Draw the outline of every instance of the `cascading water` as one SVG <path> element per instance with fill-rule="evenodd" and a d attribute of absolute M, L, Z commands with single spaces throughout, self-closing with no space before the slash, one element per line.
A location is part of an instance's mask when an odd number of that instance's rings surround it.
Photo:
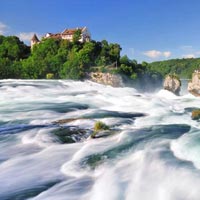
<path fill-rule="evenodd" d="M 200 126 L 199 122 L 191 120 L 191 109 L 199 106 L 199 99 L 189 94 L 184 94 L 178 97 L 167 91 L 162 90 L 153 94 L 142 94 L 131 88 L 114 88 L 89 82 L 60 81 L 2 80 L 0 86 L 0 200 L 127 200 L 200 200 Z M 101 120 L 111 127 L 112 135 L 94 139 L 90 138 L 95 122 Z M 64 119 L 74 119 L 62 124 L 54 123 Z"/>

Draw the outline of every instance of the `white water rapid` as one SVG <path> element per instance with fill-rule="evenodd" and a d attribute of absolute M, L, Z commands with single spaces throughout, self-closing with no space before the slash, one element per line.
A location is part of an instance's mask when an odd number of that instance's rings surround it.
<path fill-rule="evenodd" d="M 199 107 L 199 99 L 186 93 L 178 97 L 167 91 L 161 90 L 152 94 L 138 92 L 133 88 L 115 88 L 89 82 L 62 81 L 58 80 L 48 81 L 42 80 L 0 80 L 0 200 L 200 200 L 200 122 L 191 120 L 191 109 Z M 111 132 L 109 136 L 92 139 L 90 135 L 96 121 L 101 121 L 109 125 Z M 65 119 L 71 119 L 65 123 L 59 124 L 54 122 Z"/>

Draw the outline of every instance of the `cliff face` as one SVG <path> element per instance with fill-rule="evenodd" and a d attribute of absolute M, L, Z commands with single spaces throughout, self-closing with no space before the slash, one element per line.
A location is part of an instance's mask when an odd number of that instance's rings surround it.
<path fill-rule="evenodd" d="M 200 96 L 200 71 L 195 71 L 192 75 L 192 79 L 188 84 L 188 91 L 195 96 Z"/>
<path fill-rule="evenodd" d="M 179 78 L 173 75 L 167 75 L 164 81 L 163 87 L 165 87 L 163 88 L 172 92 L 177 95 L 179 95 L 181 87 L 181 82 Z"/>
<path fill-rule="evenodd" d="M 121 76 L 117 74 L 106 73 L 98 72 L 92 72 L 89 74 L 89 78 L 90 80 L 101 84 L 108 85 L 115 87 L 122 87 L 124 86 L 123 81 Z"/>

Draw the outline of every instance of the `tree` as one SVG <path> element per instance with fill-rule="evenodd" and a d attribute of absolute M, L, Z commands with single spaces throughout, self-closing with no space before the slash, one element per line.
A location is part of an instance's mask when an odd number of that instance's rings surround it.
<path fill-rule="evenodd" d="M 14 36 L 11 36 L 5 37 L 4 36 L 0 38 L 0 57 L 3 58 L 7 58 L 13 61 L 15 60 L 19 60 L 28 57 L 30 53 L 30 47 L 26 46 L 23 42 L 20 41 L 18 37 Z"/>
<path fill-rule="evenodd" d="M 109 55 L 109 45 L 107 41 L 106 40 L 102 40 L 101 43 L 101 51 L 99 57 L 100 55 L 100 60 L 99 64 L 101 65 L 105 65 L 103 66 L 110 64 L 111 64 L 110 58 Z"/>
<path fill-rule="evenodd" d="M 78 80 L 82 78 L 84 74 L 83 69 L 84 68 L 81 68 L 77 54 L 73 53 L 70 53 L 69 58 L 64 64 L 62 70 L 60 72 L 60 77 L 64 79 L 71 79 Z"/>
<path fill-rule="evenodd" d="M 81 38 L 81 29 L 77 29 L 74 33 L 73 38 L 73 43 L 75 43 L 79 42 L 79 41 Z"/>
<path fill-rule="evenodd" d="M 119 62 L 120 56 L 120 54 L 121 48 L 119 44 L 112 44 L 112 42 L 109 46 L 109 50 L 110 48 L 109 52 L 110 58 L 112 62 L 117 62 L 115 61 Z"/>
<path fill-rule="evenodd" d="M 128 66 L 131 65 L 131 60 L 129 59 L 127 55 L 125 55 L 121 57 L 120 60 L 120 64 L 123 64 Z"/>
<path fill-rule="evenodd" d="M 21 71 L 21 67 L 20 60 L 24 59 L 28 57 L 30 53 L 30 47 L 29 47 L 19 40 L 19 38 L 15 36 L 10 36 L 4 37 L 6 36 L 0 36 L 0 78 L 19 78 L 19 75 Z"/>
<path fill-rule="evenodd" d="M 94 54 L 95 44 L 92 42 L 88 42 L 84 44 L 82 49 L 78 52 L 79 62 L 80 60 L 80 65 L 83 67 L 88 67 L 94 64 L 94 60 L 95 58 Z"/>

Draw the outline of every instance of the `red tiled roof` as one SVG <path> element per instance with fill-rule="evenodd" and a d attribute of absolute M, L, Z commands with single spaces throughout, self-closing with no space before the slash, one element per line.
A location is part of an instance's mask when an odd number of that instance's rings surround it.
<path fill-rule="evenodd" d="M 81 30 L 82 32 L 83 28 L 76 28 L 74 29 L 66 29 L 61 33 L 64 35 L 73 35 L 77 30 Z"/>
<path fill-rule="evenodd" d="M 50 35 L 48 37 L 56 39 L 61 39 L 61 34 L 59 33 L 51 34 L 53 33 L 47 33 Z"/>
<path fill-rule="evenodd" d="M 52 34 L 50 37 L 57 39 L 61 39 L 61 34 L 59 33 L 55 34 Z"/>

